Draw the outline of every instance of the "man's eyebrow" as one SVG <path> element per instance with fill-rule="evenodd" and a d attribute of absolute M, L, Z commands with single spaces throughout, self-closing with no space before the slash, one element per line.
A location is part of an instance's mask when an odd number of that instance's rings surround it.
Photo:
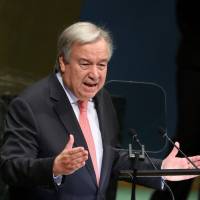
<path fill-rule="evenodd" d="M 90 62 L 90 60 L 85 58 L 80 58 L 79 61 L 83 61 Z"/>
<path fill-rule="evenodd" d="M 92 61 L 86 58 L 81 58 L 80 57 L 79 62 L 83 62 L 81 61 L 86 62 L 87 62 L 91 63 Z M 98 63 L 100 63 L 104 62 L 108 63 L 108 59 L 106 57 L 105 59 L 99 60 Z"/>
<path fill-rule="evenodd" d="M 99 61 L 101 62 L 108 62 L 108 59 L 103 59 L 101 60 Z"/>

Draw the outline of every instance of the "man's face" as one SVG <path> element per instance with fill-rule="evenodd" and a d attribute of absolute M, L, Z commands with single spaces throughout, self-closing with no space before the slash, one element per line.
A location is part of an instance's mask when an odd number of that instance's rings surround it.
<path fill-rule="evenodd" d="M 109 53 L 108 46 L 104 39 L 101 39 L 93 43 L 84 44 L 74 43 L 71 48 L 71 51 L 69 61 L 65 61 L 65 59 L 61 56 L 59 59 L 61 73 L 63 80 L 64 84 L 71 90 L 78 99 L 83 100 L 88 100 L 96 95 L 96 94 L 103 86 L 105 82 L 107 71 L 107 66 L 109 57 Z"/>

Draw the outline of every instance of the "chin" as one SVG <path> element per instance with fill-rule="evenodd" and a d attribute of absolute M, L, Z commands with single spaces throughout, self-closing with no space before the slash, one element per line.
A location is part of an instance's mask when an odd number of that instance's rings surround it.
<path fill-rule="evenodd" d="M 95 93 L 96 94 L 92 93 L 94 94 L 90 94 L 82 96 L 82 99 L 87 100 L 91 99 L 92 98 L 97 94 Z"/>

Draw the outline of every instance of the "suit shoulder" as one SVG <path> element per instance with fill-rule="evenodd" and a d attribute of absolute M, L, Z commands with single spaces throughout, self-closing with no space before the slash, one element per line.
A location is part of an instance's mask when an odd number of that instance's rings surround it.
<path fill-rule="evenodd" d="M 49 95 L 49 85 L 50 79 L 53 77 L 50 75 L 46 77 L 40 80 L 39 80 L 26 88 L 18 95 L 17 96 L 15 99 L 17 99 L 19 98 L 24 100 L 25 101 L 29 102 L 38 101 L 38 100 L 43 98 Z"/>
<path fill-rule="evenodd" d="M 98 92 L 97 97 L 100 98 L 107 99 L 107 98 L 111 99 L 111 95 L 110 94 L 106 88 L 103 88 Z"/>

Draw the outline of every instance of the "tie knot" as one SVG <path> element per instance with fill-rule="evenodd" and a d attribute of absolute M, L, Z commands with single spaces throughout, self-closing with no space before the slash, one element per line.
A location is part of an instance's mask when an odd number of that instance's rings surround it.
<path fill-rule="evenodd" d="M 83 101 L 79 100 L 78 103 L 78 105 L 80 112 L 87 112 L 87 107 L 88 101 Z"/>

